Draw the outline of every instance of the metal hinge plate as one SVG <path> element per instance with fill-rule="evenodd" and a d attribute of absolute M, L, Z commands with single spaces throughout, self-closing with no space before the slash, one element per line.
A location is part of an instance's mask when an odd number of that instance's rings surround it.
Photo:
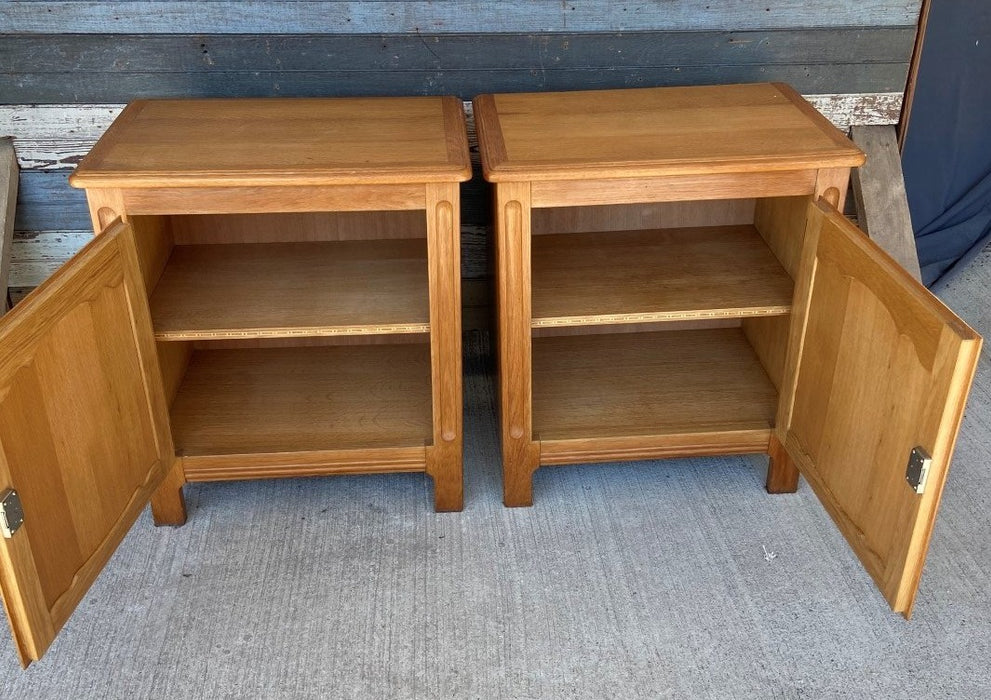
<path fill-rule="evenodd" d="M 21 502 L 16 491 L 12 489 L 6 489 L 0 497 L 0 533 L 5 538 L 11 538 L 23 523 L 24 517 Z"/>
<path fill-rule="evenodd" d="M 912 449 L 909 457 L 906 475 L 906 480 L 917 494 L 923 494 L 925 490 L 926 484 L 932 461 L 931 456 L 921 447 L 917 446 Z"/>

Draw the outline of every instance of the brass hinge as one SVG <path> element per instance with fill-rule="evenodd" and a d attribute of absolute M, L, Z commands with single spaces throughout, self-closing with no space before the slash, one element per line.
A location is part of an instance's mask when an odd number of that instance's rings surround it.
<path fill-rule="evenodd" d="M 20 499 L 16 491 L 12 489 L 6 489 L 0 497 L 0 533 L 5 538 L 11 538 L 23 523 L 24 518 L 23 511 Z"/>
<path fill-rule="evenodd" d="M 921 447 L 917 446 L 912 449 L 909 457 L 906 474 L 906 480 L 917 494 L 923 494 L 925 490 L 926 484 L 932 461 L 931 456 Z"/>

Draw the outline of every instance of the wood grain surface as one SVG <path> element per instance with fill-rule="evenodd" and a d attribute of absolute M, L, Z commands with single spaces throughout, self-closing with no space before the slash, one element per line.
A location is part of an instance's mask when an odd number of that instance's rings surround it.
<path fill-rule="evenodd" d="M 764 431 L 762 448 L 766 448 L 777 405 L 777 393 L 739 328 L 544 338 L 533 339 L 533 434 L 541 442 L 560 440 L 695 434 L 697 444 L 705 443 L 705 435 L 739 431 Z"/>
<path fill-rule="evenodd" d="M 614 178 L 641 178 L 739 172 L 765 173 L 774 171 L 856 166 L 863 162 L 863 154 L 792 89 L 780 84 L 753 84 L 728 86 L 483 95 L 474 101 L 483 168 L 488 181 L 519 180 L 576 180 Z"/>
<path fill-rule="evenodd" d="M 678 320 L 784 315 L 790 311 L 793 283 L 752 225 L 658 230 L 546 235 L 534 237 L 532 245 L 532 327 L 610 324 Z"/>
<path fill-rule="evenodd" d="M 11 539 L 0 539 L 0 585 L 22 662 L 40 659 L 174 463 L 174 451 L 145 298 L 130 230 L 117 224 L 91 243 L 68 265 L 0 321 L 0 490 L 19 492 L 26 523 Z"/>
<path fill-rule="evenodd" d="M 852 138 L 867 154 L 868 160 L 862 167 L 854 171 L 851 178 L 857 210 L 858 226 L 874 240 L 916 279 L 921 281 L 921 272 L 904 180 L 896 132 L 894 126 L 853 126 Z"/>
<path fill-rule="evenodd" d="M 810 209 L 810 231 L 806 243 L 810 285 L 801 287 L 796 322 L 803 330 L 794 403 L 787 422 L 779 427 L 785 447 L 895 611 L 910 615 L 960 421 L 981 346 L 980 337 L 833 208 L 821 203 Z M 918 445 L 933 458 L 924 494 L 919 495 L 906 481 L 906 467 L 911 450 Z"/>
<path fill-rule="evenodd" d="M 185 245 L 176 246 L 150 300 L 156 340 L 182 340 L 368 334 L 422 333 L 430 331 L 428 308 L 427 246 L 423 239 L 250 244 Z"/>
<path fill-rule="evenodd" d="M 427 343 L 387 346 L 380 345 L 195 351 L 170 413 L 177 452 L 180 456 L 235 455 L 423 446 L 432 442 L 431 412 L 430 353 Z"/>
<path fill-rule="evenodd" d="M 187 187 L 404 184 L 414 182 L 467 180 L 471 175 L 461 103 L 453 98 L 412 98 L 180 100 L 148 100 L 131 102 L 77 168 L 69 183 L 77 187 Z"/>

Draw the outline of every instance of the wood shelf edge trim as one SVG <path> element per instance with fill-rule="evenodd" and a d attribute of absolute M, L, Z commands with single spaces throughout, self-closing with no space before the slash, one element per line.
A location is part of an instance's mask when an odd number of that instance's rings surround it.
<path fill-rule="evenodd" d="M 790 315 L 792 305 L 764 306 L 759 307 L 667 312 L 649 312 L 630 314 L 596 314 L 584 316 L 560 317 L 540 317 L 531 319 L 531 328 L 543 328 L 610 325 L 630 323 L 673 322 L 699 320 L 713 320 L 781 316 Z"/>
<path fill-rule="evenodd" d="M 179 188 L 226 187 L 285 187 L 312 186 L 321 187 L 379 185 L 398 185 L 459 182 L 467 181 L 471 178 L 470 165 L 459 162 L 450 165 L 426 166 L 406 169 L 344 168 L 338 170 L 314 171 L 293 175 L 283 170 L 261 171 L 257 170 L 243 171 L 185 171 L 181 173 L 162 173 L 151 171 L 75 171 L 69 178 L 69 185 L 76 188 L 166 189 Z"/>
<path fill-rule="evenodd" d="M 157 341 L 228 340 L 293 338 L 314 337 L 339 337 L 344 336 L 430 334 L 430 323 L 415 323 L 377 326 L 305 327 L 289 329 L 231 329 L 199 330 L 156 330 L 154 336 Z"/>
<path fill-rule="evenodd" d="M 676 457 L 707 456 L 734 454 L 760 454 L 767 453 L 772 433 L 772 427 L 758 429 L 721 431 L 672 435 L 569 439 L 558 440 L 550 439 L 538 440 L 540 466 L 557 466 L 590 462 L 630 461 Z"/>
<path fill-rule="evenodd" d="M 419 472 L 426 472 L 426 446 L 318 451 L 314 452 L 213 455 L 185 455 L 180 457 L 187 482 L 199 482 L 355 474 Z"/>
<path fill-rule="evenodd" d="M 547 182 L 560 180 L 573 182 L 598 179 L 688 177 L 704 177 L 716 175 L 748 175 L 836 167 L 859 167 L 867 159 L 859 149 L 851 149 L 840 155 L 834 152 L 808 153 L 799 158 L 746 156 L 738 159 L 721 159 L 709 161 L 702 159 L 686 159 L 682 162 L 675 161 L 659 166 L 641 162 L 609 162 L 589 166 L 573 165 L 551 166 L 525 163 L 518 165 L 491 166 L 484 172 L 486 181 L 495 183 L 513 181 Z"/>

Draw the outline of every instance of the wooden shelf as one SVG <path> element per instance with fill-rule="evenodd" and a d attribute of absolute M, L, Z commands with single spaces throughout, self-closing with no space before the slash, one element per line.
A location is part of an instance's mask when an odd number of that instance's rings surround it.
<path fill-rule="evenodd" d="M 191 340 L 412 333 L 429 333 L 428 279 L 426 242 L 422 239 L 175 246 L 163 274 L 151 297 L 151 309 L 156 340 Z"/>
<path fill-rule="evenodd" d="M 622 438 L 636 438 L 624 444 L 632 456 L 663 453 L 666 435 L 670 446 L 680 445 L 679 454 L 723 452 L 732 443 L 733 451 L 765 451 L 777 408 L 777 393 L 740 328 L 533 338 L 533 436 L 541 442 L 541 463 L 554 463 L 551 454 L 568 446 L 554 442 L 583 441 L 588 444 L 587 456 L 601 451 L 589 442 L 600 439 L 622 447 Z"/>
<path fill-rule="evenodd" d="M 293 452 L 385 448 L 422 447 L 431 441 L 432 428 L 429 344 L 407 344 L 230 350 L 195 351 L 170 412 L 176 451 L 180 456 Z"/>
<path fill-rule="evenodd" d="M 536 235 L 532 239 L 532 328 L 785 315 L 790 312 L 794 284 L 752 225 L 593 233 Z"/>

